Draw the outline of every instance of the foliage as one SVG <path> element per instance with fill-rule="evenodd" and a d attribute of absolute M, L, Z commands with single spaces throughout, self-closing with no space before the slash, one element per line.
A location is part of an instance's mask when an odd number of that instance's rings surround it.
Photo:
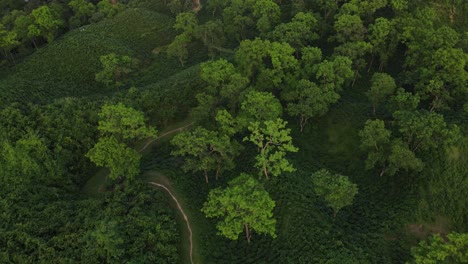
<path fill-rule="evenodd" d="M 361 137 L 361 148 L 368 152 L 366 163 L 366 169 L 370 170 L 377 166 L 380 167 L 380 176 L 386 174 L 393 175 L 402 169 L 407 170 L 421 171 L 424 164 L 404 142 L 400 138 L 392 139 L 390 138 L 391 132 L 386 129 L 383 120 L 367 120 L 364 129 L 359 132 L 359 136 Z"/>
<path fill-rule="evenodd" d="M 171 142 L 177 149 L 171 152 L 172 155 L 185 157 L 185 163 L 183 167 L 185 171 L 203 171 L 206 183 L 208 183 L 208 171 L 215 171 L 216 179 L 223 170 L 230 170 L 235 167 L 234 158 L 239 155 L 239 150 L 240 146 L 227 135 L 221 135 L 214 131 L 210 131 L 200 127 L 191 132 L 184 132 L 177 135 L 173 138 Z"/>
<path fill-rule="evenodd" d="M 394 93 L 396 86 L 394 79 L 390 75 L 383 73 L 375 73 L 372 77 L 371 82 L 371 86 L 369 90 L 366 94 L 371 102 L 372 102 L 374 115 L 379 103 L 382 103 L 386 98 Z"/>
<path fill-rule="evenodd" d="M 318 22 L 312 13 L 307 13 L 299 12 L 292 18 L 291 22 L 279 24 L 270 34 L 269 39 L 273 41 L 284 42 L 288 43 L 293 47 L 297 49 L 301 48 L 305 46 L 312 41 L 316 40 L 320 37 L 314 32 L 317 30 Z"/>
<path fill-rule="evenodd" d="M 209 117 L 213 117 L 217 110 L 223 105 L 228 107 L 231 112 L 235 111 L 239 102 L 243 96 L 244 91 L 249 81 L 238 72 L 234 65 L 223 59 L 219 59 L 219 60 L 207 62 L 201 65 L 201 78 L 205 83 L 205 89 L 197 95 L 198 105 L 194 110 L 194 116 L 198 119 L 203 119 Z"/>
<path fill-rule="evenodd" d="M 255 122 L 262 122 L 270 120 L 274 120 L 282 116 L 282 106 L 279 100 L 272 94 L 268 92 L 259 92 L 252 90 L 247 93 L 244 100 L 242 101 L 238 117 L 238 121 L 242 127 L 247 127 L 250 123 Z"/>
<path fill-rule="evenodd" d="M 352 204 L 354 197 L 358 192 L 357 185 L 349 181 L 348 177 L 341 175 L 337 174 L 333 174 L 326 169 L 322 169 L 312 174 L 313 187 L 316 194 L 324 198 L 328 206 L 332 207 L 335 218 L 339 210 L 343 208 Z"/>
<path fill-rule="evenodd" d="M 421 241 L 417 247 L 412 248 L 412 254 L 414 258 L 414 263 L 464 263 L 468 261 L 468 257 L 466 254 L 468 247 L 468 234 L 458 233 L 451 233 L 447 235 L 447 240 L 444 240 L 441 236 L 437 234 L 432 236 L 426 241 Z"/>
<path fill-rule="evenodd" d="M 286 109 L 289 115 L 299 117 L 300 121 L 300 130 L 302 131 L 310 118 L 321 116 L 327 113 L 331 104 L 336 102 L 340 95 L 333 90 L 321 89 L 314 83 L 308 80 L 301 79 L 293 90 L 283 91 L 282 98 L 288 102 Z"/>
<path fill-rule="evenodd" d="M 53 41 L 60 27 L 64 23 L 57 11 L 45 5 L 35 9 L 31 12 L 32 24 L 28 26 L 28 36 L 33 38 L 41 36 L 45 38 L 49 43 Z"/>
<path fill-rule="evenodd" d="M 132 108 L 126 106 L 119 102 L 118 104 L 112 105 L 107 104 L 103 106 L 99 115 L 100 119 L 98 129 L 103 136 L 113 136 L 121 142 L 125 142 L 129 140 L 137 140 L 151 137 L 156 138 L 157 132 L 154 128 L 146 125 L 145 122 L 145 118 L 143 113 Z"/>
<path fill-rule="evenodd" d="M 95 78 L 97 82 L 101 82 L 107 86 L 113 85 L 111 86 L 119 87 L 123 86 L 128 75 L 132 72 L 136 65 L 135 61 L 130 57 L 124 55 L 120 56 L 114 53 L 109 53 L 111 54 L 104 55 L 100 57 L 100 61 L 103 69 L 97 73 Z"/>
<path fill-rule="evenodd" d="M 111 136 L 112 137 L 101 137 L 97 143 L 86 155 L 90 160 L 98 166 L 109 168 L 110 171 L 109 178 L 114 180 L 120 177 L 134 178 L 139 172 L 139 166 L 141 155 L 136 151 L 128 147 L 123 143 L 119 143 L 115 137 Z"/>
<path fill-rule="evenodd" d="M 171 26 L 172 21 L 169 17 L 156 13 L 138 9 L 127 9 L 113 18 L 75 30 L 71 31 L 61 38 L 53 42 L 34 53 L 10 70 L 2 71 L 5 75 L 0 81 L 0 101 L 3 105 L 13 102 L 50 102 L 61 97 L 79 97 L 107 93 L 106 89 L 102 89 L 103 85 L 95 81 L 95 74 L 100 71 L 101 64 L 99 60 L 100 56 L 112 53 L 119 54 L 126 54 L 134 58 L 146 57 L 153 50 L 155 45 L 166 45 L 173 36 L 166 33 L 166 29 Z M 160 70 L 153 73 L 155 77 L 162 79 L 166 76 L 167 71 Z M 170 71 L 169 75 L 175 73 Z"/>
<path fill-rule="evenodd" d="M 255 167 L 259 169 L 259 175 L 264 174 L 267 179 L 269 178 L 269 174 L 276 176 L 280 175 L 283 172 L 292 172 L 296 170 L 294 168 L 285 157 L 287 152 L 296 152 L 299 150 L 292 145 L 292 139 L 290 135 L 290 129 L 285 129 L 287 122 L 279 118 L 275 120 L 268 120 L 261 123 L 257 121 L 249 124 L 248 129 L 251 134 L 243 139 L 245 141 L 249 141 L 253 143 L 257 146 L 259 154 L 256 157 Z"/>
<path fill-rule="evenodd" d="M 246 40 L 241 42 L 239 48 L 235 54 L 235 59 L 237 63 L 239 71 L 245 76 L 250 79 L 254 79 L 254 82 L 259 88 L 266 89 L 278 88 L 281 84 L 297 71 L 299 65 L 297 60 L 293 57 L 294 49 L 287 43 L 272 42 L 257 38 L 253 40 Z M 266 60 L 271 62 L 268 64 L 264 64 L 265 59 Z"/>
<path fill-rule="evenodd" d="M 275 202 L 270 197 L 261 184 L 251 176 L 242 172 L 241 175 L 228 183 L 228 187 L 224 190 L 219 188 L 214 189 L 210 192 L 207 202 L 206 201 L 201 211 L 208 217 L 222 217 L 225 219 L 217 223 L 217 227 L 219 234 L 236 241 L 245 228 L 247 241 L 250 242 L 251 239 L 250 228 L 260 234 L 267 234 L 276 238 L 275 229 L 276 220 L 273 217 L 272 211 L 275 206 Z"/>

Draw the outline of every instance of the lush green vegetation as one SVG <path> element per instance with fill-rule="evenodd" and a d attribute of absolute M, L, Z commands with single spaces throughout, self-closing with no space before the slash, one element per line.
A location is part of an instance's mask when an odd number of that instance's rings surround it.
<path fill-rule="evenodd" d="M 0 263 L 191 263 L 288 263 L 467 263 L 468 195 L 468 50 L 467 31 L 468 5 L 466 1 L 360 0 L 204 0 L 33 0 L 0 2 Z M 169 194 L 147 181 L 153 181 L 173 191 Z"/>

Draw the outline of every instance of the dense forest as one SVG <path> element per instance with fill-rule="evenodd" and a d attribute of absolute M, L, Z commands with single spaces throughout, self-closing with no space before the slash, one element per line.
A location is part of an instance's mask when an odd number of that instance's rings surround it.
<path fill-rule="evenodd" d="M 468 263 L 468 0 L 0 0 L 0 263 Z"/>

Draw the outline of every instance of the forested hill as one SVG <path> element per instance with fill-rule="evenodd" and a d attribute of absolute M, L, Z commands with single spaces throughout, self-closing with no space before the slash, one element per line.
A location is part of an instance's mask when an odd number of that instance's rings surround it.
<path fill-rule="evenodd" d="M 2 0 L 0 10 L 0 263 L 468 263 L 468 1 L 460 0 L 147 0 Z"/>

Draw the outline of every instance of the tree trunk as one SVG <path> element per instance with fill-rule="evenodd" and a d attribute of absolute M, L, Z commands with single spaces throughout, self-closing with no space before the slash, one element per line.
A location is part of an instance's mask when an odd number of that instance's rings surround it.
<path fill-rule="evenodd" d="M 265 175 L 267 179 L 269 179 L 268 172 L 266 165 L 266 163 L 264 160 L 263 165 L 263 170 Z"/>
<path fill-rule="evenodd" d="M 248 224 L 244 224 L 246 233 L 246 237 L 249 244 L 250 242 L 251 236 L 249 230 Z"/>
<path fill-rule="evenodd" d="M 385 167 L 383 168 L 382 169 L 379 175 L 381 177 L 384 175 L 386 167 L 385 169 Z"/>
<path fill-rule="evenodd" d="M 117 4 L 117 0 L 111 0 L 111 2 L 113 5 Z"/>
<path fill-rule="evenodd" d="M 204 170 L 204 174 L 206 183 L 208 184 L 208 175 L 207 170 Z"/>
<path fill-rule="evenodd" d="M 370 72 L 371 68 L 373 64 L 374 59 L 374 55 L 372 53 L 371 58 L 371 60 L 369 64 L 369 66 L 367 72 Z"/>
<path fill-rule="evenodd" d="M 301 115 L 300 122 L 300 131 L 302 134 L 305 124 L 305 120 L 303 119 L 305 119 L 303 115 Z"/>
<path fill-rule="evenodd" d="M 33 37 L 31 40 L 36 50 L 38 50 L 37 44 L 36 43 Z"/>

